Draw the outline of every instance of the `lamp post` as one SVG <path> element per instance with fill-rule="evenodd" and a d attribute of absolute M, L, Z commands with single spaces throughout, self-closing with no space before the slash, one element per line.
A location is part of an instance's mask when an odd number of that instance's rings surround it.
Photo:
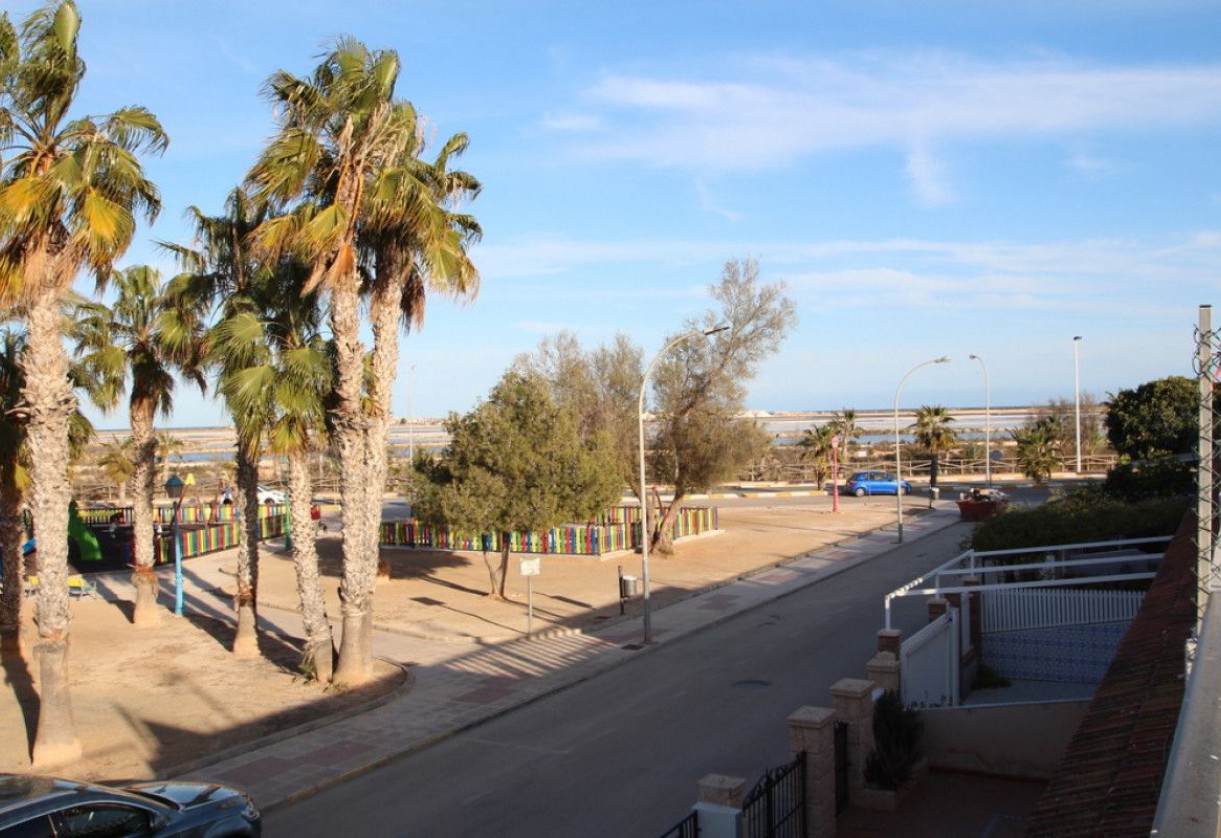
<path fill-rule="evenodd" d="M 1082 470 L 1081 445 L 1080 385 L 1079 362 L 1079 349 L 1082 336 L 1073 336 L 1074 345 L 1075 411 L 1075 438 L 1076 460 L 1076 474 L 1080 474 Z"/>
<path fill-rule="evenodd" d="M 173 474 L 167 480 L 164 487 L 168 497 L 173 501 L 172 543 L 175 573 L 175 599 L 174 614 L 181 617 L 183 613 L 183 582 L 181 560 L 179 514 L 185 483 L 177 474 Z"/>
<path fill-rule="evenodd" d="M 987 365 L 979 355 L 971 354 L 968 358 L 978 361 L 983 369 L 985 381 L 985 459 L 986 485 L 990 488 L 992 484 L 991 471 L 990 444 L 990 380 Z"/>
<path fill-rule="evenodd" d="M 950 360 L 947 356 L 937 358 L 922 362 L 913 367 L 904 375 L 896 389 L 894 405 L 895 457 L 896 483 L 897 523 L 897 537 L 899 542 L 903 542 L 903 520 L 901 460 L 901 450 L 898 413 L 900 393 L 905 382 L 916 370 L 928 365 L 946 363 Z"/>
<path fill-rule="evenodd" d="M 842 439 L 841 435 L 837 434 L 831 438 L 832 476 L 832 481 L 833 513 L 839 513 L 839 500 L 838 483 L 839 469 L 838 452 Z"/>
<path fill-rule="evenodd" d="M 650 602 L 649 549 L 650 531 L 648 525 L 647 493 L 645 463 L 644 410 L 644 398 L 648 381 L 657 363 L 668 351 L 681 342 L 697 336 L 708 336 L 728 329 L 729 325 L 721 325 L 707 330 L 696 330 L 678 336 L 665 345 L 650 362 L 643 376 L 638 399 L 639 484 L 640 492 L 639 499 L 641 523 L 642 573 L 643 643 L 648 644 L 652 639 Z"/>
<path fill-rule="evenodd" d="M 413 397 L 415 363 L 409 366 L 407 403 L 408 411 L 408 430 L 409 452 L 409 464 L 414 464 L 415 449 L 414 432 Z"/>

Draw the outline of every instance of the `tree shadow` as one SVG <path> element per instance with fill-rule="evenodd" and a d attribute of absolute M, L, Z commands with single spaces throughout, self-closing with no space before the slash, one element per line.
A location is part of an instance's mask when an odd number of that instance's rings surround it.
<path fill-rule="evenodd" d="M 28 753 L 31 758 L 37 729 L 37 722 L 40 710 L 40 697 L 34 685 L 34 681 L 30 665 L 22 649 L 5 649 L 0 654 L 0 663 L 4 671 L 6 684 L 11 686 L 20 707 L 27 736 Z"/>
<path fill-rule="evenodd" d="M 225 757 L 225 751 L 247 751 L 265 737 L 290 735 L 295 728 L 307 729 L 329 721 L 328 717 L 349 713 L 358 708 L 368 709 L 371 704 L 389 697 L 407 681 L 407 672 L 396 665 L 384 675 L 360 687 L 329 693 L 291 708 L 217 731 L 203 732 L 139 718 L 124 708 L 120 711 L 130 728 L 151 747 L 153 754 L 148 763 L 158 777 L 168 777 L 188 773 L 192 764 L 204 759 L 213 763 Z M 263 777 L 268 770 L 289 770 L 295 762 L 273 755 L 251 764 L 230 769 L 230 773 L 211 778 L 247 787 Z M 122 784 L 141 779 L 126 777 L 109 777 L 102 782 Z M 243 770 L 255 772 L 249 776 L 242 775 Z"/>

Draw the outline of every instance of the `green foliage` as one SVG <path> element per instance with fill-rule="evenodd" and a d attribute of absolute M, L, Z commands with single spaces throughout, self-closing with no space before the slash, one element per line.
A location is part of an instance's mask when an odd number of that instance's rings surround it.
<path fill-rule="evenodd" d="M 1189 503 L 1185 498 L 1152 499 L 1130 503 L 1106 497 L 1099 488 L 1091 487 L 1063 496 L 1033 509 L 1007 508 L 996 515 L 979 523 L 974 530 L 971 545 L 977 551 L 1005 550 L 1056 544 L 1108 540 L 1123 537 L 1148 537 L 1172 535 L 1176 530 Z"/>
<path fill-rule="evenodd" d="M 1189 496 L 1196 490 L 1196 475 L 1192 464 L 1182 462 L 1172 456 L 1160 459 L 1121 463 L 1109 470 L 1103 488 L 1105 494 L 1118 500 L 1137 501 L 1148 498 Z"/>
<path fill-rule="evenodd" d="M 871 787 L 890 790 L 896 790 L 911 777 L 912 770 L 921 758 L 920 742 L 923 732 L 923 722 L 918 711 L 905 707 L 898 693 L 888 689 L 875 703 L 872 725 L 875 742 L 875 748 L 868 758 L 865 767 L 865 780 Z"/>
<path fill-rule="evenodd" d="M 1062 422 L 1057 415 L 1048 415 L 1031 419 L 1021 428 L 1010 432 L 1017 445 L 1018 464 L 1024 475 L 1040 484 L 1046 482 L 1053 470 L 1063 462 L 1061 456 L 1063 432 Z"/>
<path fill-rule="evenodd" d="M 416 460 L 429 484 L 419 486 L 418 511 L 420 516 L 471 532 L 540 530 L 594 516 L 618 497 L 621 487 L 611 448 L 602 434 L 582 440 L 575 415 L 556 406 L 540 376 L 509 371 L 495 387 L 488 400 L 464 416 L 451 415 L 445 426 L 453 441 L 434 464 Z"/>
<path fill-rule="evenodd" d="M 1198 437 L 1198 412 L 1199 396 L 1195 382 L 1183 376 L 1171 376 L 1142 384 L 1134 390 L 1121 390 L 1110 399 L 1106 422 L 1108 440 L 1118 453 L 1134 460 L 1153 459 L 1168 454 L 1177 454 L 1194 451 Z"/>

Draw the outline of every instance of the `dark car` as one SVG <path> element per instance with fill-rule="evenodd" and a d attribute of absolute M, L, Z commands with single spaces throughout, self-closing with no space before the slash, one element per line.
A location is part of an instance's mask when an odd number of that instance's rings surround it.
<path fill-rule="evenodd" d="M 862 471 L 852 475 L 845 484 L 843 492 L 860 497 L 869 495 L 884 494 L 894 495 L 898 490 L 898 483 L 894 474 L 880 471 Z M 906 480 L 901 483 L 901 492 L 905 495 L 911 492 L 912 486 Z"/>
<path fill-rule="evenodd" d="M 204 782 L 148 782 L 117 788 L 48 777 L 0 774 L 0 838 L 67 838 L 74 836 L 109 838 L 140 836 L 167 838 L 194 836 L 214 838 L 261 835 L 261 815 L 248 795 L 233 788 Z"/>

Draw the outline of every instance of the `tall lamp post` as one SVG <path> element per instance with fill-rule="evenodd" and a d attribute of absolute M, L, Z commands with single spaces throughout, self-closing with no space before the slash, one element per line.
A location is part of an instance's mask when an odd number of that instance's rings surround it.
<path fill-rule="evenodd" d="M 181 560 L 180 538 L 181 534 L 179 516 L 181 504 L 185 483 L 176 473 L 169 477 L 164 485 L 165 490 L 169 498 L 173 501 L 172 543 L 175 573 L 175 598 L 174 615 L 183 616 L 183 582 Z"/>
<path fill-rule="evenodd" d="M 1075 436 L 1076 458 L 1076 474 L 1080 474 L 1082 470 L 1081 445 L 1080 385 L 1079 362 L 1079 349 L 1082 336 L 1073 336 L 1074 345 L 1075 411 Z"/>
<path fill-rule="evenodd" d="M 648 644 L 652 639 L 650 599 L 649 552 L 650 531 L 648 525 L 647 492 L 645 466 L 644 399 L 648 381 L 658 361 L 676 345 L 693 337 L 708 336 L 728 329 L 729 325 L 721 325 L 707 330 L 696 330 L 678 336 L 665 345 L 650 362 L 643 376 L 638 399 L 639 484 L 640 492 L 639 498 L 641 523 L 642 571 L 643 643 Z"/>
<path fill-rule="evenodd" d="M 950 360 L 947 356 L 937 358 L 919 363 L 908 371 L 900 381 L 895 393 L 894 412 L 895 456 L 897 517 L 897 537 L 899 542 L 903 541 L 904 530 L 903 517 L 901 461 L 901 450 L 899 420 L 899 399 L 902 388 L 908 377 L 921 368 L 928 365 L 946 363 Z"/>
<path fill-rule="evenodd" d="M 983 369 L 985 381 L 985 459 L 986 485 L 990 488 L 992 484 L 991 471 L 990 440 L 990 380 L 987 365 L 979 355 L 971 354 L 969 358 L 979 362 Z"/>
<path fill-rule="evenodd" d="M 839 468 L 838 451 L 843 439 L 840 434 L 835 434 L 831 440 L 832 474 L 832 481 L 833 513 L 839 513 L 839 493 L 838 489 L 839 475 Z"/>

